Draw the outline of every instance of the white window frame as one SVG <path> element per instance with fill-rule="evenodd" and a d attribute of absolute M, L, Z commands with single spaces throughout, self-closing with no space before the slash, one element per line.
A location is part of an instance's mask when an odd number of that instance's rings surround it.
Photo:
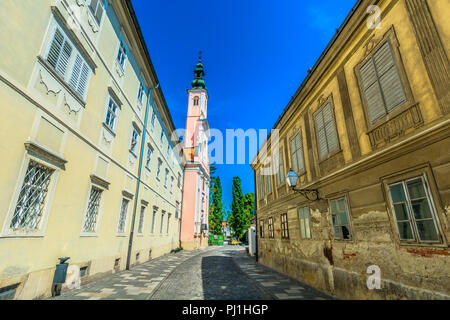
<path fill-rule="evenodd" d="M 144 96 L 145 88 L 142 82 L 140 82 L 139 86 L 137 99 L 139 107 L 140 106 L 142 106 L 144 102 Z"/>
<path fill-rule="evenodd" d="M 147 150 L 146 159 L 145 168 L 149 170 L 150 172 L 151 168 L 151 162 L 154 150 L 149 143 L 148 145 L 147 143 Z"/>
<path fill-rule="evenodd" d="M 166 167 L 165 171 L 164 186 L 167 190 L 168 175 L 169 177 L 169 171 Z"/>
<path fill-rule="evenodd" d="M 152 212 L 152 221 L 150 231 L 150 235 L 154 235 L 155 233 L 154 234 L 156 223 L 156 218 L 158 210 L 158 207 L 154 206 Z"/>
<path fill-rule="evenodd" d="M 16 182 L 15 191 L 10 203 L 7 215 L 3 225 L 3 229 L 0 237 L 44 237 L 47 225 L 48 219 L 50 213 L 58 178 L 59 177 L 60 169 L 46 162 L 27 153 L 23 159 L 21 168 L 19 172 L 17 181 Z M 36 162 L 53 170 L 48 187 L 48 191 L 44 201 L 44 206 L 42 209 L 42 216 L 37 229 L 19 230 L 14 230 L 10 228 L 22 187 L 30 162 L 31 161 Z"/>
<path fill-rule="evenodd" d="M 98 231 L 100 227 L 100 223 L 102 214 L 102 209 L 104 201 L 106 189 L 96 184 L 90 183 L 89 186 L 88 190 L 86 203 L 81 228 L 81 236 L 85 237 L 89 237 L 98 236 Z M 94 231 L 85 231 L 84 228 L 87 216 L 87 211 L 89 207 L 90 199 L 91 192 L 93 188 L 97 189 L 101 191 L 100 199 L 97 212 L 96 224 L 95 225 Z"/>
<path fill-rule="evenodd" d="M 132 199 L 125 197 L 121 197 L 121 200 L 119 208 L 119 214 L 118 218 L 117 231 L 116 235 L 119 237 L 126 237 L 127 226 L 128 222 L 128 213 L 131 201 L 132 201 Z M 124 222 L 123 231 L 120 231 L 119 227 L 120 227 L 121 218 L 123 202 L 125 201 L 129 202 L 127 204 L 125 215 L 125 219 Z"/>
<path fill-rule="evenodd" d="M 129 150 L 133 155 L 137 156 L 138 149 L 139 145 L 140 133 L 139 129 L 134 125 L 132 125 L 132 130 L 130 142 L 130 150 Z"/>
<path fill-rule="evenodd" d="M 120 108 L 120 106 L 110 94 L 108 97 L 107 107 L 106 105 L 106 107 L 105 124 L 111 131 L 115 133 L 116 131 L 118 116 Z M 111 112 L 112 115 L 114 115 L 113 126 L 111 127 L 107 120 L 108 120 L 108 116 Z M 110 107 L 110 103 L 114 104 L 116 107 L 116 112 L 112 111 Z"/>
<path fill-rule="evenodd" d="M 90 0 L 88 7 L 88 10 L 89 12 L 92 16 L 95 22 L 99 26 L 100 26 L 103 20 L 103 18 L 106 14 L 106 9 L 103 2 L 105 1 L 101 0 L 98 0 L 95 12 L 91 11 L 93 10 L 91 6 L 91 1 L 93 1 L 94 0 Z M 97 13 L 100 6 L 102 9 L 102 15 L 99 22 L 97 19 Z"/>
<path fill-rule="evenodd" d="M 121 69 L 122 73 L 125 73 L 128 57 L 128 48 L 126 43 L 125 40 L 123 40 L 119 39 L 118 51 L 116 57 L 116 62 L 120 69 Z M 120 61 L 119 55 L 120 53 L 120 57 L 123 58 L 123 62 Z M 123 47 L 122 45 L 123 43 Z M 125 47 L 125 51 L 124 49 Z"/>
<path fill-rule="evenodd" d="M 331 225 L 334 237 L 334 239 L 338 241 L 353 242 L 354 240 L 354 232 L 352 224 L 351 215 L 351 210 L 348 202 L 348 198 L 347 195 L 343 195 L 330 199 L 329 200 L 329 206 L 331 221 Z M 331 205 L 332 202 L 342 200 L 340 199 L 344 199 L 344 201 L 346 208 L 346 213 L 348 221 L 348 224 L 344 224 L 340 221 L 340 217 L 336 217 L 339 219 L 339 223 L 336 225 L 332 222 L 333 216 Z M 349 229 L 349 234 L 350 238 L 345 240 L 344 236 L 341 238 L 336 238 L 335 227 L 341 227 L 345 225 L 348 225 Z"/>
<path fill-rule="evenodd" d="M 310 216 L 311 218 L 310 212 L 310 208 L 308 207 L 300 207 L 302 208 L 298 208 L 297 213 L 299 221 L 299 227 L 300 235 L 301 239 L 306 240 L 308 240 L 312 239 L 311 226 L 311 221 Z M 307 214 L 307 216 L 305 217 L 301 217 L 300 214 L 301 210 L 305 210 Z M 306 226 L 306 222 L 307 220 L 307 224 Z M 303 231 L 304 229 L 305 233 Z"/>
<path fill-rule="evenodd" d="M 166 211 L 162 210 L 161 218 L 160 231 L 160 235 L 163 235 L 163 228 L 164 216 L 166 213 Z"/>
<path fill-rule="evenodd" d="M 161 171 L 163 163 L 161 159 L 159 157 L 158 159 L 158 160 L 157 172 L 156 177 L 159 182 L 160 180 Z"/>
<path fill-rule="evenodd" d="M 139 217 L 137 235 L 139 236 L 143 236 L 144 232 L 145 222 L 145 217 L 147 209 L 147 205 L 143 203 L 141 203 L 141 205 L 139 213 Z"/>

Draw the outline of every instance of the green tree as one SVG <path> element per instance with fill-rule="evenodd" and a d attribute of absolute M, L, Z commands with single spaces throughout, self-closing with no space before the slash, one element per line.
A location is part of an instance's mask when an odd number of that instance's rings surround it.
<path fill-rule="evenodd" d="M 232 187 L 232 200 L 231 213 L 228 219 L 230 225 L 233 230 L 233 235 L 239 239 L 242 239 L 245 230 L 245 226 L 246 214 L 244 210 L 244 200 L 241 185 L 241 181 L 239 177 L 234 177 Z"/>
<path fill-rule="evenodd" d="M 244 216 L 245 216 L 244 221 L 245 231 L 249 228 L 251 224 L 251 220 L 254 215 L 255 205 L 255 194 L 253 193 L 248 193 L 244 195 L 243 203 L 244 201 Z"/>
<path fill-rule="evenodd" d="M 220 179 L 220 177 L 216 177 L 214 180 L 214 185 L 212 197 L 212 209 L 209 213 L 209 219 L 210 233 L 217 235 L 222 235 L 222 230 L 221 226 L 223 218 L 222 189 Z"/>

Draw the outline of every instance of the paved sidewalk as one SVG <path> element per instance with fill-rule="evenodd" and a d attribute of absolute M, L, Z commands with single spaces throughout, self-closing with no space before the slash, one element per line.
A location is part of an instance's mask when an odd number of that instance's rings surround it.
<path fill-rule="evenodd" d="M 334 298 L 316 289 L 278 272 L 274 270 L 257 263 L 254 259 L 249 257 L 246 252 L 242 250 L 233 256 L 236 263 L 245 274 L 265 292 L 270 295 L 273 299 L 280 300 L 332 300 Z"/>
<path fill-rule="evenodd" d="M 209 250 L 207 249 L 192 251 L 181 251 L 175 254 L 167 254 L 137 266 L 129 270 L 124 271 L 81 286 L 81 288 L 64 292 L 62 295 L 51 299 L 60 300 L 147 300 L 153 292 L 166 277 L 178 266 L 190 258 Z"/>

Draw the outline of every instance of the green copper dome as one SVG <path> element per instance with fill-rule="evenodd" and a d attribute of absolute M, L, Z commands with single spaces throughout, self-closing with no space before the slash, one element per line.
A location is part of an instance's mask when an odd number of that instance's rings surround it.
<path fill-rule="evenodd" d="M 195 78 L 191 83 L 192 87 L 192 89 L 206 89 L 206 85 L 204 80 L 203 78 L 205 75 L 205 73 L 203 69 L 203 65 L 201 61 L 201 56 L 200 54 L 198 64 L 196 65 L 196 69 L 194 70 Z"/>

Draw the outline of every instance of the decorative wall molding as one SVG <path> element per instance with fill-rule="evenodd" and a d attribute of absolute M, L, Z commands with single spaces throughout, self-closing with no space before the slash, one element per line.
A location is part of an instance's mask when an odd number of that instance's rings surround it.
<path fill-rule="evenodd" d="M 51 86 L 54 85 L 50 79 L 45 79 L 44 80 L 45 76 L 43 76 L 42 70 L 39 70 L 39 75 L 40 79 L 39 83 L 44 85 L 46 89 L 48 96 L 51 92 L 55 97 L 61 92 L 62 89 L 60 88 L 55 88 Z M 54 86 L 56 87 L 56 85 Z"/>
<path fill-rule="evenodd" d="M 84 6 L 85 6 L 85 4 L 86 0 L 76 0 L 77 5 L 81 7 Z"/>
<path fill-rule="evenodd" d="M 90 13 L 88 12 L 85 14 L 87 15 L 87 19 L 88 23 L 91 28 L 92 32 L 95 33 L 99 32 L 99 27 L 97 23 Z M 89 11 L 88 9 L 87 11 Z"/>
<path fill-rule="evenodd" d="M 75 101 L 74 102 L 70 95 L 69 96 L 65 93 L 64 92 L 64 97 L 63 106 L 66 106 L 68 109 L 69 115 L 72 113 L 76 114 L 83 108 L 80 106 L 77 108 L 73 106 L 77 104 Z"/>
<path fill-rule="evenodd" d="M 65 165 L 67 161 L 57 154 L 53 152 L 33 141 L 28 141 L 24 143 L 25 147 L 25 148 L 29 154 L 47 162 L 48 162 L 59 168 L 63 170 L 65 170 Z"/>
<path fill-rule="evenodd" d="M 368 132 L 369 137 L 372 147 L 376 147 L 382 143 L 389 143 L 393 139 L 398 137 L 404 135 L 407 129 L 420 127 L 424 123 L 422 115 L 420 111 L 419 104 L 417 103 L 412 105 L 401 113 L 379 126 L 372 130 Z"/>
<path fill-rule="evenodd" d="M 432 85 L 438 100 L 442 113 L 446 114 L 450 113 L 450 64 L 432 16 L 426 0 L 405 0 L 407 11 L 410 18 L 417 41 L 420 50 Z"/>
<path fill-rule="evenodd" d="M 103 188 L 107 190 L 109 190 L 109 188 L 110 182 L 94 174 L 93 173 L 90 177 L 92 183 L 98 185 Z"/>

